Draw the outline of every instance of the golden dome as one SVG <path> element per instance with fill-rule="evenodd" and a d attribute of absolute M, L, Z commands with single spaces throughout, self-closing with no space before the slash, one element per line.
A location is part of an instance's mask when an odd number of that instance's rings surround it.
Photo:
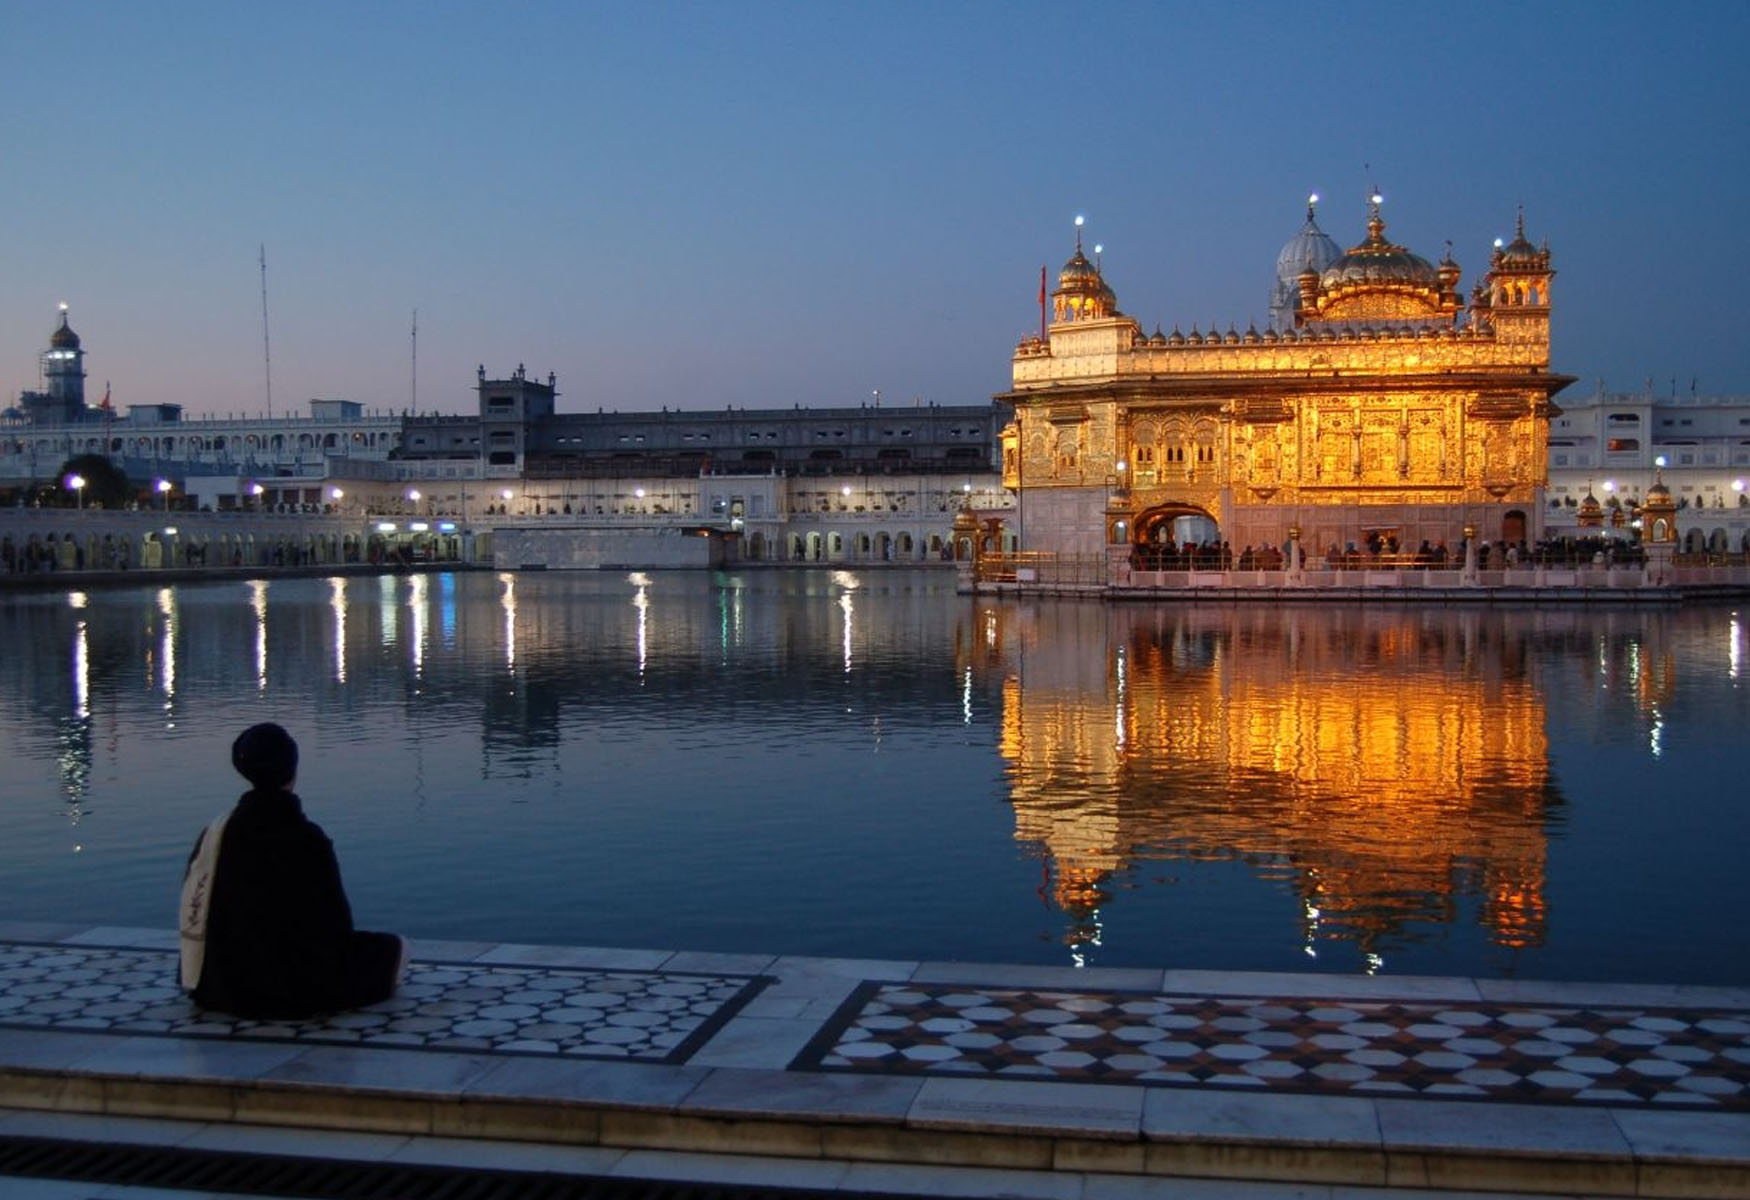
<path fill-rule="evenodd" d="M 1418 288 L 1440 287 L 1437 269 L 1425 259 L 1384 238 L 1385 225 L 1376 202 L 1373 207 L 1368 224 L 1368 237 L 1360 244 L 1351 248 L 1321 273 L 1319 282 L 1326 289 L 1357 284 L 1411 285 Z"/>
<path fill-rule="evenodd" d="M 64 306 L 61 311 L 61 323 L 51 336 L 50 345 L 52 349 L 79 349 L 81 344 L 79 336 L 69 327 L 67 310 Z"/>

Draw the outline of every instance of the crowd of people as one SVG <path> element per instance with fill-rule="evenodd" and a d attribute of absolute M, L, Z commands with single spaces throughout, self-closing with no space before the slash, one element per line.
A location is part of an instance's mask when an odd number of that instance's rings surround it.
<path fill-rule="evenodd" d="M 1478 570 L 1548 567 L 1639 566 L 1646 560 L 1640 543 L 1602 536 L 1548 538 L 1530 544 L 1525 540 L 1477 543 L 1476 554 Z M 1170 539 L 1132 546 L 1129 563 L 1134 571 L 1270 571 L 1286 569 L 1296 544 L 1246 546 L 1236 554 L 1228 542 L 1212 540 L 1179 544 Z M 1406 550 L 1395 535 L 1373 533 L 1361 543 L 1329 544 L 1320 558 L 1313 561 L 1302 547 L 1303 566 L 1321 567 L 1326 570 L 1457 569 L 1464 565 L 1467 547 L 1462 538 L 1455 548 L 1449 548 L 1443 539 L 1422 540 L 1414 550 Z"/>

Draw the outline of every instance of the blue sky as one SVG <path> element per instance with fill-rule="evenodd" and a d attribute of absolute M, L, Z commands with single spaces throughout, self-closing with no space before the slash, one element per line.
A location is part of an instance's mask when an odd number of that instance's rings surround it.
<path fill-rule="evenodd" d="M 1122 307 L 1149 327 L 1263 322 L 1275 258 L 1317 189 L 1322 227 L 1345 246 L 1362 238 L 1370 176 L 1384 194 L 1389 237 L 1434 260 L 1450 238 L 1468 289 L 1523 202 L 1528 232 L 1556 256 L 1553 368 L 1611 388 L 1750 393 L 1736 297 L 1750 276 L 1750 82 L 1735 60 L 1750 41 L 1750 5 L 1738 3 L 1335 4 L 713 3 L 0 3 L 0 164 L 0 391 L 35 386 L 37 358 L 64 299 L 87 349 L 91 400 L 110 382 L 117 404 L 177 402 L 193 413 L 260 412 L 265 398 L 258 246 L 266 243 L 275 411 L 301 411 L 316 396 L 399 410 L 411 403 L 410 314 L 419 309 L 418 407 L 467 411 L 475 367 L 559 374 L 563 411 L 858 403 L 977 402 L 1006 387 L 1013 343 L 1037 324 L 1037 270 L 1069 256 L 1074 214 L 1084 213 Z"/>

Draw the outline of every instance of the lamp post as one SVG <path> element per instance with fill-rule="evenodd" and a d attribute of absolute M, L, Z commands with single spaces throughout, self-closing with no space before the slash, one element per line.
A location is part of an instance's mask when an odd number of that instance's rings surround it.
<path fill-rule="evenodd" d="M 158 478 L 154 486 L 161 498 L 161 504 L 163 511 L 168 511 L 168 500 L 173 487 L 172 483 L 168 479 Z"/>
<path fill-rule="evenodd" d="M 421 494 L 418 489 L 410 489 L 406 494 L 406 499 L 408 502 L 409 512 L 417 513 L 417 505 L 421 498 Z"/>
<path fill-rule="evenodd" d="M 258 482 L 253 482 L 249 487 L 248 492 L 257 510 L 259 510 L 261 503 L 260 497 L 264 494 L 265 489 L 263 485 Z"/>
<path fill-rule="evenodd" d="M 65 481 L 66 486 L 76 492 L 76 508 L 82 510 L 82 503 L 83 491 L 88 481 L 80 474 L 70 474 Z"/>
<path fill-rule="evenodd" d="M 331 486 L 329 490 L 329 498 L 331 503 L 337 508 L 339 507 L 339 502 L 343 499 L 345 494 L 343 490 L 337 486 Z"/>
<path fill-rule="evenodd" d="M 499 494 L 500 498 L 504 503 L 504 512 L 508 516 L 508 505 L 512 498 L 512 490 L 508 488 L 503 488 Z"/>

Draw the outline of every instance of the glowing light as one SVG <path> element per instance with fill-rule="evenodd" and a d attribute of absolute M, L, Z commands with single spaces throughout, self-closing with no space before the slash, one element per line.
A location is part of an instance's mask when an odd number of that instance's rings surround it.
<path fill-rule="evenodd" d="M 635 573 L 628 578 L 635 582 L 636 588 L 632 603 L 637 611 L 637 670 L 641 681 L 646 671 L 648 649 L 648 611 L 650 602 L 648 596 L 649 578 L 641 573 Z"/>
<path fill-rule="evenodd" d="M 841 487 L 841 495 L 845 497 L 849 497 L 851 493 L 851 489 L 849 485 L 845 485 Z"/>
<path fill-rule="evenodd" d="M 155 481 L 155 489 L 161 493 L 167 493 L 172 490 L 173 484 L 167 479 L 160 478 Z"/>
<path fill-rule="evenodd" d="M 395 531 L 397 527 L 394 522 L 379 522 L 376 527 L 378 532 L 389 533 Z"/>
<path fill-rule="evenodd" d="M 328 579 L 331 591 L 330 607 L 334 617 L 333 647 L 335 682 L 345 684 L 347 662 L 346 657 L 346 580 L 339 576 Z"/>
<path fill-rule="evenodd" d="M 499 574 L 498 578 L 504 585 L 504 591 L 501 598 L 501 606 L 504 612 L 505 652 L 507 671 L 514 674 L 516 659 L 516 619 L 515 576 L 508 572 Z"/>
<path fill-rule="evenodd" d="M 264 581 L 252 581 L 248 584 L 252 592 L 251 604 L 255 619 L 255 661 L 258 690 L 265 690 L 267 686 L 268 668 L 267 637 L 267 598 L 268 584 Z"/>
<path fill-rule="evenodd" d="M 1500 237 L 1496 237 L 1493 242 L 1494 247 L 1497 249 L 1504 247 L 1504 239 Z"/>
<path fill-rule="evenodd" d="M 89 668 L 87 623 L 81 619 L 76 624 L 73 667 L 74 707 L 76 717 L 82 720 L 89 718 Z"/>
<path fill-rule="evenodd" d="M 1662 468 L 1668 465 L 1666 456 L 1662 455 L 1657 455 L 1654 460 L 1657 467 Z"/>
<path fill-rule="evenodd" d="M 1383 195 L 1376 191 L 1370 197 L 1372 203 L 1376 205 L 1383 203 Z"/>
<path fill-rule="evenodd" d="M 1741 493 L 1745 491 L 1746 485 L 1745 480 L 1741 479 L 1734 479 L 1731 486 L 1734 491 Z"/>
<path fill-rule="evenodd" d="M 1074 219 L 1075 226 L 1079 229 L 1085 224 L 1085 217 L 1079 214 Z"/>
<path fill-rule="evenodd" d="M 1097 256 L 1103 253 L 1103 243 L 1096 243 L 1094 249 Z"/>
<path fill-rule="evenodd" d="M 510 488 L 506 488 L 501 490 L 499 494 L 501 499 L 507 502 L 512 499 L 513 494 Z"/>
<path fill-rule="evenodd" d="M 65 313 L 70 309 L 68 303 L 63 301 L 59 303 L 58 307 L 60 312 Z"/>
<path fill-rule="evenodd" d="M 329 489 L 329 496 L 332 501 L 337 501 L 343 498 L 345 494 L 343 490 L 336 486 Z"/>
<path fill-rule="evenodd" d="M 176 613 L 174 592 L 168 588 L 161 588 L 156 595 L 157 608 L 163 619 L 160 652 L 162 685 L 165 697 L 164 707 L 168 716 L 173 706 L 176 668 L 175 653 Z"/>
<path fill-rule="evenodd" d="M 844 673 L 849 674 L 853 668 L 854 589 L 848 587 L 841 593 L 838 603 L 844 617 L 842 648 Z"/>
<path fill-rule="evenodd" d="M 1314 192 L 1309 195 L 1308 200 L 1308 204 L 1316 204 L 1320 201 L 1320 197 L 1318 193 Z"/>
<path fill-rule="evenodd" d="M 1614 481 L 1610 480 L 1605 480 L 1602 486 L 1604 491 L 1611 493 L 1616 490 L 1616 485 Z"/>
<path fill-rule="evenodd" d="M 265 490 L 264 486 L 258 482 L 251 484 L 248 490 L 251 495 L 257 497 L 261 496 Z"/>
<path fill-rule="evenodd" d="M 642 487 L 637 487 L 634 491 L 635 498 L 642 499 L 646 496 L 646 490 Z"/>
<path fill-rule="evenodd" d="M 419 489 L 410 489 L 406 494 L 406 498 L 410 501 L 417 502 L 422 498 Z"/>
<path fill-rule="evenodd" d="M 428 576 L 417 574 L 409 577 L 408 605 L 410 620 L 409 636 L 411 661 L 416 681 L 422 677 L 428 606 L 427 583 Z"/>
<path fill-rule="evenodd" d="M 417 521 L 410 523 L 409 528 L 410 532 L 428 532 L 430 528 L 429 522 Z"/>

